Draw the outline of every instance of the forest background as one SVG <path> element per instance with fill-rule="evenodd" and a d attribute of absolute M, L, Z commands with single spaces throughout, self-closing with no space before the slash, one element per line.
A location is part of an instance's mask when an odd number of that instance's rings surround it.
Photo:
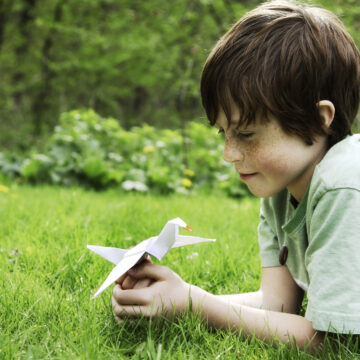
<path fill-rule="evenodd" d="M 1 0 L 0 8 L 0 171 L 30 180 L 42 180 L 71 185 L 76 172 L 77 179 L 87 177 L 87 183 L 100 187 L 113 182 L 136 181 L 143 184 L 160 181 L 160 190 L 165 188 L 163 182 L 169 181 L 169 170 L 161 168 L 167 175 L 162 179 L 149 179 L 147 174 L 128 175 L 131 165 L 116 174 L 105 169 L 110 161 L 113 167 L 138 151 L 148 154 L 154 152 L 156 133 L 162 140 L 160 146 L 168 147 L 167 140 L 183 143 L 174 151 L 188 154 L 172 161 L 183 163 L 181 171 L 189 181 L 193 181 L 195 167 L 214 166 L 212 158 L 193 165 L 189 159 L 194 133 L 203 131 L 203 139 L 198 139 L 192 155 L 202 156 L 200 147 L 207 147 L 215 151 L 214 158 L 221 153 L 220 142 L 208 141 L 209 133 L 191 123 L 207 124 L 201 105 L 199 83 L 202 66 L 210 50 L 221 35 L 241 16 L 261 2 L 256 0 L 233 1 L 229 0 L 153 0 L 149 1 L 131 0 Z M 329 9 L 341 18 L 358 45 L 360 44 L 360 7 L 356 0 L 319 0 L 311 3 Z M 97 142 L 92 149 L 80 149 L 71 162 L 64 153 L 64 144 L 72 136 L 71 149 L 82 147 L 98 134 L 97 120 L 102 132 L 110 134 L 133 130 L 135 125 L 140 136 L 121 135 L 115 142 L 97 138 Z M 84 125 L 80 133 L 70 133 L 81 119 Z M 151 165 L 139 155 L 132 163 L 146 162 L 147 170 Z M 128 147 L 126 151 L 115 151 L 120 143 Z M 139 143 L 137 150 L 128 145 L 134 141 Z M 182 185 L 185 190 L 191 185 L 182 179 Z M 73 174 L 64 180 L 60 178 L 67 172 Z M 100 160 L 94 154 L 100 150 L 103 154 Z M 166 161 L 166 153 L 162 153 L 162 162 Z M 163 133 L 165 128 L 174 133 Z M 61 113 L 68 120 L 61 120 Z M 147 135 L 153 142 L 146 140 Z"/>

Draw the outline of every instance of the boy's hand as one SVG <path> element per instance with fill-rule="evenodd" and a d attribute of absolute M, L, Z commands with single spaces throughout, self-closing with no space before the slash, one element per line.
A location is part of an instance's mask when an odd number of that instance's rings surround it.
<path fill-rule="evenodd" d="M 189 297 L 190 285 L 186 283 L 176 274 L 167 267 L 152 264 L 147 261 L 129 270 L 129 275 L 138 281 L 144 279 L 149 280 L 150 278 L 152 282 L 149 286 L 141 288 L 124 289 L 118 285 L 114 287 L 112 300 L 113 312 L 117 320 L 127 317 L 131 317 L 144 316 L 149 317 L 156 316 L 163 314 L 170 317 L 183 312 L 187 310 L 189 302 Z"/>

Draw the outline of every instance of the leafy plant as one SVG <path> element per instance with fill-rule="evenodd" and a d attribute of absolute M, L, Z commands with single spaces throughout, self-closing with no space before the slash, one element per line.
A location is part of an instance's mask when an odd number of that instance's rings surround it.
<path fill-rule="evenodd" d="M 141 127 L 134 127 L 127 131 L 120 126 L 118 121 L 112 118 L 104 118 L 91 109 L 89 110 L 74 110 L 62 114 L 59 121 L 42 152 L 33 152 L 27 155 L 21 160 L 2 154 L 0 158 L 0 169 L 6 176 L 21 177 L 25 182 L 38 183 L 50 183 L 68 186 L 78 184 L 97 189 L 102 189 L 112 186 L 120 185 L 123 190 L 128 191 L 154 192 L 164 194 L 177 192 L 188 193 L 199 190 L 210 191 L 221 189 L 231 196 L 242 196 L 248 194 L 247 189 L 240 185 L 237 175 L 231 166 L 222 160 L 223 144 L 221 138 L 216 136 L 214 130 L 202 124 L 193 122 L 189 123 L 185 136 L 176 130 L 164 129 L 160 130 L 145 124 Z"/>

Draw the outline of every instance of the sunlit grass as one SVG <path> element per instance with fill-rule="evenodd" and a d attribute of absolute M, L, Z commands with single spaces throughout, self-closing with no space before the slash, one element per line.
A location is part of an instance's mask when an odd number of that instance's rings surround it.
<path fill-rule="evenodd" d="M 195 236 L 218 238 L 217 242 L 201 244 L 172 250 L 161 262 L 169 266 L 187 281 L 200 286 L 213 293 L 227 293 L 252 291 L 258 288 L 260 279 L 260 262 L 256 237 L 259 201 L 255 199 L 234 200 L 212 196 L 185 197 L 181 196 L 160 197 L 118 193 L 114 190 L 100 193 L 88 192 L 78 189 L 61 189 L 46 187 L 23 187 L 16 189 L 10 186 L 8 191 L 0 193 L 0 359 L 75 359 L 149 358 L 154 359 L 220 359 L 229 358 L 262 359 L 314 358 L 307 354 L 288 349 L 284 346 L 275 349 L 256 340 L 242 341 L 237 333 L 210 330 L 190 313 L 174 323 L 164 320 L 154 322 L 142 319 L 133 323 L 118 324 L 113 320 L 110 303 L 111 288 L 94 301 L 90 297 L 100 285 L 112 267 L 110 263 L 86 250 L 86 243 L 127 248 L 150 236 L 158 234 L 167 220 L 179 216 L 193 228 Z M 344 350 L 341 358 L 352 356 L 351 352 Z"/>

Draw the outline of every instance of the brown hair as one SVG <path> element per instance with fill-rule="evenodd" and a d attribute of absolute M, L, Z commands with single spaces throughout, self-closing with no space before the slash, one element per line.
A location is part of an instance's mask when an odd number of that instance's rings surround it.
<path fill-rule="evenodd" d="M 324 9 L 299 5 L 294 2 L 284 1 L 272 1 L 263 4 L 246 14 L 220 39 L 208 57 L 203 70 L 201 82 L 201 91 L 202 101 L 210 123 L 214 126 L 220 107 L 224 112 L 229 122 L 231 115 L 231 99 L 239 107 L 240 115 L 239 124 L 247 125 L 255 121 L 255 117 L 259 112 L 265 115 L 270 112 L 277 118 L 283 130 L 288 133 L 297 135 L 311 145 L 315 136 L 328 133 L 330 146 L 344 138 L 347 134 L 351 134 L 351 126 L 356 116 L 359 103 L 360 79 L 360 57 L 358 49 L 342 23 L 335 15 Z M 321 100 L 330 100 L 335 106 L 335 117 L 329 130 L 324 130 L 316 104 Z"/>

